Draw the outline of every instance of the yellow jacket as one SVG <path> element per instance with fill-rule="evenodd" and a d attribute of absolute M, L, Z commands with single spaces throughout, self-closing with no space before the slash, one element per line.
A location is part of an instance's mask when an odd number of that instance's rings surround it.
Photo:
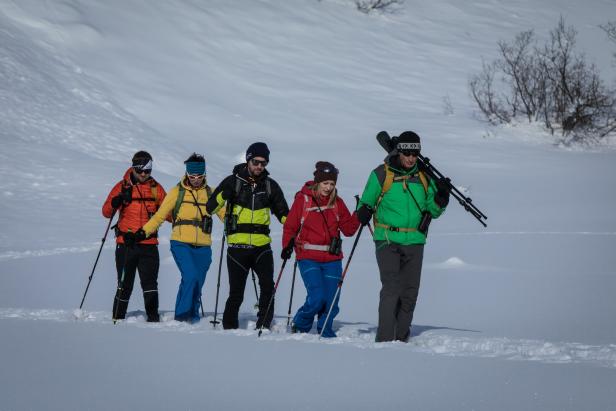
<path fill-rule="evenodd" d="M 181 220 L 190 220 L 201 221 L 206 212 L 205 206 L 208 199 L 208 194 L 206 189 L 207 181 L 205 181 L 202 187 L 196 189 L 188 184 L 185 176 L 180 183 L 186 191 L 183 200 L 176 217 L 176 221 Z M 179 188 L 176 184 L 165 197 L 158 210 L 142 228 L 148 236 L 157 231 L 160 226 L 174 210 L 179 193 Z M 199 227 L 191 225 L 174 225 L 172 231 L 171 240 L 175 240 L 197 246 L 210 246 L 212 242 L 211 235 L 206 233 Z M 222 222 L 224 219 L 225 209 L 223 208 L 216 213 Z"/>

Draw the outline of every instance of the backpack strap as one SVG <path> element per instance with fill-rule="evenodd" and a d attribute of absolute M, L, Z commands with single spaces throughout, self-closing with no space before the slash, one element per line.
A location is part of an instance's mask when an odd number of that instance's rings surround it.
<path fill-rule="evenodd" d="M 311 203 L 311 199 L 308 195 L 304 194 L 304 206 L 302 216 L 300 222 L 300 226 L 304 226 L 303 225 L 308 214 L 310 210 Z"/>
<path fill-rule="evenodd" d="M 266 191 L 268 199 L 268 201 L 271 195 L 271 181 L 269 177 L 266 177 L 265 183 L 266 185 Z"/>
<path fill-rule="evenodd" d="M 424 188 L 424 191 L 427 195 L 429 183 L 427 178 L 424 172 L 423 171 L 419 171 L 418 175 L 421 182 Z"/>
<path fill-rule="evenodd" d="M 154 202 L 155 202 L 156 208 L 158 208 L 159 204 L 158 189 L 158 185 L 156 181 L 152 180 L 151 185 L 150 183 L 150 188 Z"/>
<path fill-rule="evenodd" d="M 233 200 L 237 199 L 237 198 L 239 195 L 241 188 L 242 183 L 240 179 L 236 176 L 235 177 L 235 185 L 234 194 L 234 198 Z"/>
<path fill-rule="evenodd" d="M 376 212 L 384 196 L 391 187 L 394 181 L 395 175 L 389 166 L 385 161 L 384 168 L 385 174 L 380 194 L 375 205 L 375 210 L 374 214 L 376 217 Z"/>
<path fill-rule="evenodd" d="M 177 185 L 178 189 L 178 194 L 174 208 L 172 212 L 172 218 L 173 222 L 175 222 L 180 208 L 183 202 L 185 195 L 186 190 L 180 181 Z"/>

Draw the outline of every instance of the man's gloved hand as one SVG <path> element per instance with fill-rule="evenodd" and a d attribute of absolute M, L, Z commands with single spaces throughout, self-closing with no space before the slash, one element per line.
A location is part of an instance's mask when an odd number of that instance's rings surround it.
<path fill-rule="evenodd" d="M 444 177 L 439 179 L 436 183 L 437 188 L 437 192 L 434 198 L 435 203 L 440 207 L 443 208 L 447 206 L 449 201 L 450 195 L 450 188 L 452 187 L 451 182 L 449 178 Z"/>
<path fill-rule="evenodd" d="M 358 220 L 359 220 L 360 224 L 365 225 L 369 223 L 373 213 L 373 209 L 369 206 L 365 204 L 363 204 L 356 212 Z"/>
<path fill-rule="evenodd" d="M 123 235 L 124 239 L 124 244 L 128 247 L 132 247 L 136 244 L 146 239 L 146 234 L 144 230 L 140 228 L 134 233 L 129 231 Z"/>
<path fill-rule="evenodd" d="M 284 261 L 290 258 L 293 252 L 295 240 L 293 237 L 289 242 L 287 246 L 283 248 L 281 253 L 281 257 Z"/>
<path fill-rule="evenodd" d="M 111 204 L 114 209 L 116 209 L 123 205 L 124 206 L 126 206 L 131 203 L 132 199 L 132 186 L 125 186 L 119 194 L 112 199 Z"/>

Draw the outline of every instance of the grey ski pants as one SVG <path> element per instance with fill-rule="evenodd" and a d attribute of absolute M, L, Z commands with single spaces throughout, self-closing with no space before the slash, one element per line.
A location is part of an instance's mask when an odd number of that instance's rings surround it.
<path fill-rule="evenodd" d="M 379 312 L 379 321 L 376 338 L 376 342 L 381 342 L 397 340 L 406 342 L 410 336 L 410 327 L 417 300 L 420 283 L 424 245 L 420 244 L 414 245 L 400 245 L 381 241 L 376 243 L 376 255 L 382 286 L 380 293 Z"/>

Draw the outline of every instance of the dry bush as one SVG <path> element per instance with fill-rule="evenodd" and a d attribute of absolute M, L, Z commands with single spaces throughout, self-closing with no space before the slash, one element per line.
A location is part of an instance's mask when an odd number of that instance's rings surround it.
<path fill-rule="evenodd" d="M 594 142 L 616 130 L 616 93 L 608 88 L 601 79 L 595 66 L 587 62 L 584 55 L 575 52 L 575 38 L 577 33 L 573 27 L 567 27 L 562 16 L 557 26 L 551 31 L 549 40 L 543 45 L 538 44 L 532 31 L 526 31 L 518 34 L 512 42 L 498 42 L 500 57 L 492 63 L 484 63 L 482 72 L 471 77 L 469 84 L 471 94 L 481 111 L 492 124 L 507 123 L 523 115 L 529 122 L 540 121 L 552 132 L 560 131 L 564 143 L 579 142 Z"/>

